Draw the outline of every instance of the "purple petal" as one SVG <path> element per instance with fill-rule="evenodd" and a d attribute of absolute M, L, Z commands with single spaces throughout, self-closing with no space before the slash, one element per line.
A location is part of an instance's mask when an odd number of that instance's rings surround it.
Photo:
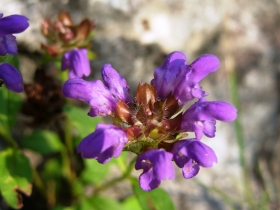
<path fill-rule="evenodd" d="M 7 50 L 5 44 L 5 35 L 4 37 L 0 37 L 0 56 L 5 56 L 7 54 Z"/>
<path fill-rule="evenodd" d="M 104 83 L 108 88 L 115 99 L 117 102 L 120 98 L 121 99 L 127 103 L 132 101 L 131 97 L 129 93 L 130 89 L 125 79 L 109 64 L 105 64 L 102 69 L 101 71 L 102 73 L 102 77 L 104 81 Z"/>
<path fill-rule="evenodd" d="M 64 96 L 84 101 L 90 104 L 92 108 L 91 112 L 91 116 L 103 116 L 110 115 L 113 110 L 114 110 L 116 103 L 113 99 L 112 100 L 111 94 L 109 91 L 100 80 L 89 82 L 79 78 L 73 78 L 75 79 L 70 79 L 64 83 L 62 91 L 63 91 Z"/>
<path fill-rule="evenodd" d="M 216 128 L 216 121 L 214 120 L 206 120 L 208 121 L 204 121 L 203 124 L 203 133 L 208 137 L 213 138 L 215 136 Z"/>
<path fill-rule="evenodd" d="M 226 102 L 222 101 L 213 101 L 209 102 L 204 99 L 205 98 L 201 99 L 197 102 L 192 105 L 183 115 L 183 121 L 195 121 L 214 120 L 218 120 L 227 122 L 235 120 L 237 116 L 237 112 L 236 108 L 232 105 Z"/>
<path fill-rule="evenodd" d="M 218 161 L 215 153 L 210 147 L 197 140 L 194 140 L 187 146 L 188 156 L 201 166 L 204 167 L 212 167 L 213 163 Z"/>
<path fill-rule="evenodd" d="M 0 79 L 2 79 L 9 90 L 16 92 L 22 92 L 23 90 L 23 80 L 21 75 L 18 70 L 11 65 L 7 63 L 3 63 L 1 64 L 0 65 Z"/>
<path fill-rule="evenodd" d="M 161 182 L 161 180 L 157 179 L 153 174 L 153 169 L 151 168 L 150 170 L 146 171 L 147 172 L 141 174 L 139 177 L 139 184 L 141 188 L 145 191 L 149 191 L 154 189 L 158 187 L 159 187 L 159 186 Z"/>
<path fill-rule="evenodd" d="M 12 35 L 6 35 L 4 38 L 5 46 L 7 50 L 7 54 L 8 53 L 12 55 L 16 55 L 18 52 L 17 44 L 16 39 L 16 37 Z"/>
<path fill-rule="evenodd" d="M 180 83 L 180 82 L 187 73 L 188 71 L 186 64 L 187 63 L 187 59 L 185 55 L 181 52 L 177 51 L 170 53 L 165 60 L 164 64 L 160 67 L 155 70 L 154 74 L 154 78 L 152 81 L 152 83 L 157 91 L 157 96 L 161 98 L 163 100 L 167 97 L 169 93 L 173 93 L 174 89 L 176 86 L 176 84 Z"/>
<path fill-rule="evenodd" d="M 109 161 L 111 157 L 118 157 L 121 153 L 123 148 L 127 142 L 128 140 L 125 131 L 120 128 L 113 125 L 105 124 L 98 124 L 96 128 L 95 132 L 89 135 L 82 140 L 78 146 L 77 151 L 78 153 L 82 153 L 82 157 L 85 158 L 93 158 L 97 160 L 98 162 L 103 164 Z"/>
<path fill-rule="evenodd" d="M 194 84 L 198 84 L 201 80 L 209 74 L 216 71 L 219 68 L 220 64 L 219 60 L 216 56 L 209 54 L 204 54 L 206 55 L 202 55 L 189 65 L 190 71 L 191 72 L 189 80 L 190 81 Z"/>
<path fill-rule="evenodd" d="M 83 49 L 74 49 L 65 53 L 62 59 L 62 70 L 69 69 L 69 78 L 77 78 L 75 77 L 81 78 L 84 76 L 89 76 L 90 74 L 90 67 L 88 58 L 87 53 L 87 49 Z"/>
<path fill-rule="evenodd" d="M 12 16 L 2 17 L 0 20 L 0 37 L 7 36 L 5 35 L 11 34 L 20 33 L 27 29 L 29 25 L 28 20 L 29 19 L 24 16 L 18 15 L 10 15 Z"/>
<path fill-rule="evenodd" d="M 143 173 L 140 176 L 139 181 L 140 187 L 144 190 L 148 191 L 154 189 L 159 186 L 161 180 L 167 179 L 173 179 L 175 176 L 174 168 L 172 162 L 172 154 L 161 149 L 154 149 L 146 152 L 138 156 L 137 160 L 136 161 L 135 168 L 136 170 L 143 169 Z"/>
<path fill-rule="evenodd" d="M 199 165 L 191 160 L 189 160 L 184 166 L 182 169 L 182 172 L 185 179 L 188 179 L 193 177 L 197 175 L 200 169 Z"/>
<path fill-rule="evenodd" d="M 193 160 L 201 166 L 206 167 L 212 167 L 213 163 L 213 162 L 217 162 L 217 158 L 214 152 L 211 148 L 204 144 L 200 141 L 196 139 L 189 139 L 185 140 L 181 140 L 175 143 L 172 149 L 173 157 L 174 160 L 177 165 L 181 168 L 191 160 Z"/>

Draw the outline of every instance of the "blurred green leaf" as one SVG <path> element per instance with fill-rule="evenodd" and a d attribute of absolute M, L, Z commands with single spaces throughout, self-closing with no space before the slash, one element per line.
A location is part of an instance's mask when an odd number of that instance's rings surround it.
<path fill-rule="evenodd" d="M 97 184 L 102 182 L 108 173 L 109 169 L 109 164 L 101 164 L 96 161 L 97 160 L 91 159 L 85 159 L 85 168 L 82 172 L 80 178 L 81 176 L 82 181 L 88 184 Z"/>
<path fill-rule="evenodd" d="M 17 114 L 20 109 L 22 103 L 22 99 L 20 95 L 11 91 L 10 91 L 5 87 L 4 86 L 0 88 L 0 122 L 3 126 L 3 127 L 9 131 L 10 131 L 14 124 L 16 120 Z"/>
<path fill-rule="evenodd" d="M 80 210 L 89 210 L 87 209 L 94 210 L 123 210 L 123 208 L 122 204 L 115 200 L 107 197 L 95 196 L 88 198 L 82 200 L 77 209 Z"/>
<path fill-rule="evenodd" d="M 87 111 L 83 109 L 69 105 L 65 105 L 63 111 L 64 109 L 64 113 L 66 113 L 70 120 L 73 124 L 80 136 L 84 137 L 88 135 L 94 131 L 96 126 L 99 122 L 102 122 L 102 118 L 100 117 L 90 117 L 87 115 L 88 111 L 87 109 Z"/>
<path fill-rule="evenodd" d="M 136 197 L 134 196 L 132 196 L 124 200 L 122 204 L 123 206 L 123 210 L 142 210 L 141 206 L 140 206 L 138 201 Z"/>
<path fill-rule="evenodd" d="M 30 135 L 24 136 L 21 142 L 19 143 L 25 148 L 27 148 L 34 151 L 39 153 L 43 155 L 45 155 L 61 151 L 62 149 L 63 151 L 63 145 L 60 140 L 57 134 L 53 132 L 45 130 L 34 130 Z"/>
<path fill-rule="evenodd" d="M 13 208 L 19 208 L 22 206 L 22 202 L 16 190 L 18 190 L 28 196 L 30 196 L 32 189 L 32 170 L 28 159 L 23 155 L 22 155 L 20 151 L 13 151 L 9 149 L 0 153 L 0 190 L 3 197 L 9 206 Z"/>
<path fill-rule="evenodd" d="M 167 192 L 160 188 L 158 188 L 149 192 L 146 192 L 142 190 L 139 186 L 137 179 L 132 179 L 132 184 L 134 193 L 139 203 L 143 210 L 175 210 L 175 207 L 170 197 Z"/>
<path fill-rule="evenodd" d="M 73 207 L 68 207 L 60 206 L 56 206 L 51 210 L 75 210 L 75 208 Z"/>
<path fill-rule="evenodd" d="M 58 159 L 52 158 L 54 159 L 49 159 L 44 165 L 44 170 L 42 175 L 45 180 L 52 179 L 56 179 L 60 177 L 62 177 L 63 174 L 61 168 L 62 170 L 62 165 L 59 159 Z"/>

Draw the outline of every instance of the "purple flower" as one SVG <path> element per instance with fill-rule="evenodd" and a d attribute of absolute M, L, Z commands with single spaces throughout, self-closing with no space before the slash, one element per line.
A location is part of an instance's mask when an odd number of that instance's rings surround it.
<path fill-rule="evenodd" d="M 156 188 L 160 185 L 161 181 L 168 178 L 169 179 L 174 179 L 175 175 L 174 168 L 172 162 L 172 154 L 162 149 L 155 149 L 147 151 L 146 152 L 138 156 L 137 160 L 136 161 L 135 168 L 136 170 L 143 169 L 143 173 L 140 175 L 139 180 L 139 184 L 142 189 L 146 191 L 148 191 L 152 190 Z"/>
<path fill-rule="evenodd" d="M 81 78 L 84 76 L 89 76 L 90 74 L 90 67 L 88 58 L 87 53 L 87 49 L 83 48 L 84 49 L 74 49 L 65 53 L 62 59 L 62 67 L 61 65 L 62 70 L 70 69 L 69 70 L 69 78 Z"/>
<path fill-rule="evenodd" d="M 189 139 L 187 140 L 181 140 L 177 142 L 173 145 L 172 152 L 174 154 L 173 159 L 177 165 L 178 167 L 182 168 L 183 175 L 186 179 L 191 178 L 197 175 L 201 166 L 204 167 L 212 167 L 214 161 L 215 162 L 217 163 L 217 158 L 213 150 L 209 147 L 196 139 Z"/>
<path fill-rule="evenodd" d="M 110 64 L 106 64 L 102 69 L 102 75 L 104 82 L 97 80 L 89 82 L 79 78 L 70 79 L 64 83 L 63 88 L 63 93 L 66 97 L 73 98 L 87 102 L 91 105 L 91 109 L 89 113 L 90 116 L 102 116 L 111 115 L 115 108 L 117 102 L 121 99 L 128 103 L 131 102 L 131 97 L 129 94 L 129 88 L 124 78 L 116 72 L 116 70 L 112 68 Z"/>
<path fill-rule="evenodd" d="M 237 112 L 236 108 L 232 105 L 226 102 L 220 101 L 212 101 L 210 102 L 203 98 L 192 105 L 183 115 L 181 125 L 181 129 L 186 131 L 195 132 L 196 137 L 199 141 L 201 139 L 203 134 L 211 138 L 215 136 L 216 127 L 215 126 L 217 120 L 228 122 L 235 120 L 237 116 Z"/>
<path fill-rule="evenodd" d="M 178 100 L 180 105 L 184 104 L 195 98 L 201 98 L 207 95 L 202 89 L 199 84 L 202 79 L 209 74 L 217 70 L 220 64 L 219 60 L 216 56 L 208 54 L 202 55 L 189 65 L 187 65 L 187 59 L 185 55 L 181 52 L 176 51 L 168 55 L 163 65 L 155 70 L 154 74 L 154 78 L 151 83 L 155 86 L 159 98 L 164 99 L 171 93 Z"/>
<path fill-rule="evenodd" d="M 16 92 L 22 92 L 23 90 L 23 80 L 21 75 L 18 70 L 11 65 L 7 63 L 1 63 L 0 66 L 0 80 L 3 80 L 4 83 L 9 90 Z"/>
<path fill-rule="evenodd" d="M 83 139 L 78 146 L 77 151 L 82 154 L 83 159 L 84 158 L 93 158 L 97 160 L 98 162 L 103 164 L 109 161 L 111 157 L 118 157 L 121 153 L 124 146 L 127 142 L 128 140 L 125 131 L 113 125 L 103 124 L 98 124 L 96 128 L 95 132 L 94 132 Z"/>
<path fill-rule="evenodd" d="M 20 33 L 27 29 L 29 25 L 28 20 L 25 16 L 17 15 L 13 15 L 5 17 L 4 18 L 2 12 L 0 15 L 0 55 L 3 56 L 7 54 L 8 53 L 14 55 L 18 54 L 17 53 L 17 46 L 16 39 L 12 34 Z"/>

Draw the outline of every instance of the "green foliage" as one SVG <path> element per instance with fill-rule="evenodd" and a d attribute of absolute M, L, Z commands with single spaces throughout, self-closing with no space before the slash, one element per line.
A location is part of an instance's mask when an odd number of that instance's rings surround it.
<path fill-rule="evenodd" d="M 86 159 L 85 161 L 84 159 L 85 164 L 85 168 L 82 172 L 80 178 L 81 176 L 82 181 L 87 184 L 98 184 L 102 182 L 108 173 L 109 169 L 109 164 L 101 164 L 99 163 L 95 160 L 90 159 Z"/>
<path fill-rule="evenodd" d="M 113 199 L 106 197 L 97 196 L 93 196 L 85 199 L 78 205 L 77 210 L 89 210 L 87 209 L 96 210 L 103 210 L 107 209 L 117 210 L 123 210 L 123 206 L 120 203 Z"/>
<path fill-rule="evenodd" d="M 96 126 L 99 122 L 102 122 L 102 118 L 100 117 L 93 117 L 95 118 L 90 117 L 86 114 L 89 112 L 85 110 L 80 108 L 69 105 L 66 105 L 63 110 L 65 114 L 67 114 L 68 117 L 77 131 L 79 135 L 79 136 L 84 137 L 88 135 L 94 131 Z"/>
<path fill-rule="evenodd" d="M 30 195 L 32 190 L 32 170 L 28 159 L 23 155 L 22 155 L 20 151 L 14 151 L 10 149 L 0 152 L 0 189 L 3 197 L 8 204 L 9 205 L 14 208 L 18 208 L 22 206 L 22 202 L 18 194 L 17 190 L 27 195 Z"/>
<path fill-rule="evenodd" d="M 142 190 L 139 186 L 138 181 L 135 179 L 131 179 L 134 193 L 142 209 L 143 210 L 175 210 L 175 207 L 170 197 L 167 192 L 160 188 L 158 188 L 149 192 L 146 192 Z"/>
<path fill-rule="evenodd" d="M 24 136 L 21 142 L 20 143 L 22 147 L 30 149 L 43 155 L 46 155 L 61 151 L 64 147 L 59 138 L 57 134 L 51 131 L 43 130 L 34 130 L 30 135 Z"/>
<path fill-rule="evenodd" d="M 135 196 L 131 196 L 124 200 L 122 204 L 123 204 L 123 210 L 142 210 L 142 209 L 136 197 Z"/>

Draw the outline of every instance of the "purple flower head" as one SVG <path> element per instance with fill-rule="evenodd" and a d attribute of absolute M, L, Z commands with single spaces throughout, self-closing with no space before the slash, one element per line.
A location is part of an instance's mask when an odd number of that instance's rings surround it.
<path fill-rule="evenodd" d="M 181 140 L 177 142 L 173 145 L 172 151 L 173 155 L 173 159 L 178 167 L 182 168 L 183 176 L 188 179 L 198 174 L 200 166 L 205 167 L 212 167 L 214 161 L 215 162 L 217 163 L 217 158 L 213 150 L 209 147 L 196 139 L 189 139 L 187 140 Z"/>
<path fill-rule="evenodd" d="M 0 83 L 2 79 L 3 81 L 3 82 L 9 90 L 13 91 L 14 92 L 22 92 L 23 90 L 23 80 L 21 75 L 18 70 L 11 65 L 7 63 L 0 63 Z"/>
<path fill-rule="evenodd" d="M 84 76 L 89 76 L 90 74 L 90 67 L 88 58 L 87 53 L 87 49 L 83 48 L 84 49 L 74 49 L 70 51 L 68 51 L 63 55 L 62 62 L 62 67 L 61 65 L 62 70 L 70 69 L 69 70 L 69 78 L 81 78 Z"/>
<path fill-rule="evenodd" d="M 160 185 L 162 179 L 163 180 L 168 178 L 169 179 L 174 179 L 175 175 L 174 168 L 172 162 L 172 154 L 161 149 L 155 149 L 147 151 L 146 152 L 138 156 L 137 160 L 136 161 L 135 168 L 136 170 L 143 169 L 143 173 L 140 175 L 139 180 L 139 184 L 142 189 L 146 191 L 148 191 L 152 190 L 156 188 Z"/>
<path fill-rule="evenodd" d="M 20 33 L 27 29 L 29 25 L 28 20 L 25 16 L 17 15 L 13 15 L 5 17 L 3 17 L 3 14 L 0 14 L 0 55 L 3 56 L 7 54 L 8 53 L 12 55 L 16 55 L 17 53 L 17 46 L 16 39 L 12 34 Z"/>
<path fill-rule="evenodd" d="M 127 143 L 128 139 L 127 139 L 125 131 L 113 125 L 103 124 L 98 124 L 96 128 L 95 132 L 94 132 L 83 139 L 78 146 L 77 151 L 82 154 L 83 159 L 84 158 L 92 158 L 97 160 L 98 162 L 103 164 L 109 161 L 111 157 L 118 157 L 121 153 L 124 146 Z"/>
<path fill-rule="evenodd" d="M 102 74 L 104 82 L 97 80 L 89 82 L 79 78 L 70 79 L 64 83 L 63 88 L 63 93 L 66 97 L 73 98 L 87 102 L 91 105 L 91 109 L 88 114 L 93 117 L 98 116 L 104 116 L 111 115 L 116 107 L 116 103 L 121 99 L 125 100 L 127 103 L 131 101 L 129 94 L 129 88 L 124 78 L 115 71 L 110 65 L 106 64 L 102 70 Z"/>
<path fill-rule="evenodd" d="M 218 69 L 220 63 L 217 57 L 213 55 L 207 54 L 201 56 L 188 66 L 187 63 L 187 59 L 183 53 L 177 51 L 168 55 L 163 65 L 155 70 L 154 78 L 151 83 L 155 86 L 159 98 L 165 99 L 170 93 L 174 95 L 177 100 L 179 101 L 179 105 L 183 105 L 191 100 L 195 98 L 201 98 L 207 95 L 202 89 L 199 84 L 199 83 L 204 77 Z"/>
<path fill-rule="evenodd" d="M 232 105 L 226 102 L 220 101 L 212 101 L 210 102 L 203 98 L 202 98 L 191 106 L 183 115 L 181 126 L 181 129 L 186 131 L 195 132 L 196 137 L 198 140 L 201 139 L 203 134 L 211 138 L 215 136 L 215 132 L 216 130 L 215 125 L 217 120 L 228 122 L 235 120 L 237 116 L 237 112 L 236 108 Z"/>

